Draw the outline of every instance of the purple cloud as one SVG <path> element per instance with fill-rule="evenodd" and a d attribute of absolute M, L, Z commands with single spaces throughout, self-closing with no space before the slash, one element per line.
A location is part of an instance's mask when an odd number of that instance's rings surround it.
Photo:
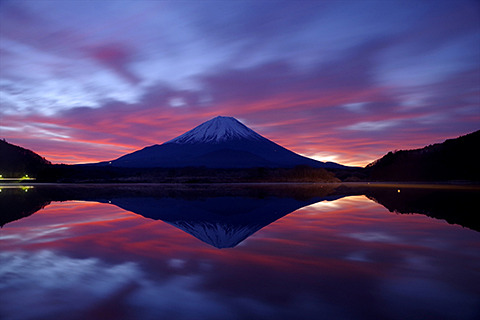
<path fill-rule="evenodd" d="M 104 2 L 52 1 L 5 1 L 0 3 L 0 136 L 39 152 L 55 161 L 73 161 L 62 158 L 56 150 L 68 147 L 69 142 L 88 146 L 89 152 L 79 152 L 75 159 L 104 160 L 147 145 L 166 141 L 219 114 L 235 116 L 260 133 L 296 151 L 310 156 L 323 154 L 348 164 L 366 164 L 390 150 L 419 147 L 478 129 L 480 109 L 479 81 L 480 77 L 480 20 L 478 3 L 467 1 L 338 2 L 334 1 L 230 2 L 194 2 L 188 3 L 145 1 Z M 50 136 L 50 148 L 43 140 Z"/>

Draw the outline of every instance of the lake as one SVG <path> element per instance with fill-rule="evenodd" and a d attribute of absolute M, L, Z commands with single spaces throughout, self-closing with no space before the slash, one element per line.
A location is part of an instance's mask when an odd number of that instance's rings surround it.
<path fill-rule="evenodd" d="M 0 319 L 44 319 L 480 319 L 480 235 L 478 202 L 480 190 L 471 186 L 371 185 L 203 185 L 181 186 L 162 185 L 32 186 L 15 187 L 10 185 L 0 187 L 1 230 L 0 235 Z"/>

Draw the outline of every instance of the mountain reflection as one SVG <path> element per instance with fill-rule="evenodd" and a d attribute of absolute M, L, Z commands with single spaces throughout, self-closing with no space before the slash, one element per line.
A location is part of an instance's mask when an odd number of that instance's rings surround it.
<path fill-rule="evenodd" d="M 217 248 L 227 248 L 234 247 L 259 230 L 290 213 L 308 205 L 323 201 L 330 201 L 352 195 L 364 195 L 386 207 L 389 211 L 399 213 L 417 213 L 448 221 L 480 232 L 480 225 L 472 211 L 480 193 L 478 188 L 455 188 L 407 186 L 380 186 L 358 185 L 353 186 L 337 185 L 267 186 L 192 186 L 188 187 L 162 186 L 125 186 L 111 185 L 101 186 L 39 187 L 30 189 L 14 188 L 3 189 L 0 195 L 0 225 L 29 216 L 54 201 L 81 200 L 109 203 L 149 219 L 161 220 L 186 232 L 204 242 Z"/>
<path fill-rule="evenodd" d="M 403 214 L 422 214 L 434 218 L 444 220 L 451 224 L 457 224 L 473 230 L 480 231 L 480 220 L 476 211 L 480 194 L 480 190 L 478 187 L 460 186 L 405 186 L 401 185 L 389 188 L 369 188 L 359 191 L 366 196 L 382 205 L 391 212 Z"/>
<path fill-rule="evenodd" d="M 12 187 L 0 186 L 0 227 L 3 227 L 7 223 L 27 217 L 48 205 L 51 201 L 38 193 L 36 189 L 30 186 L 18 187 Z"/>
<path fill-rule="evenodd" d="M 218 248 L 229 248 L 235 246 L 257 231 L 284 216 L 302 207 L 321 201 L 337 199 L 341 197 L 315 197 L 308 200 L 301 200 L 290 198 L 268 197 L 260 198 L 224 196 L 226 197 L 202 197 L 195 199 L 169 198 L 117 198 L 110 202 L 124 209 L 141 215 L 145 217 L 166 222 L 190 234 L 204 242 Z"/>

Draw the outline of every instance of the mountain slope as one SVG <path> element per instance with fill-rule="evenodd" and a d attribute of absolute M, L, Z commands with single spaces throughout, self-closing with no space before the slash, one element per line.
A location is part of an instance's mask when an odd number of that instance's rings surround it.
<path fill-rule="evenodd" d="M 44 158 L 32 151 L 9 143 L 4 140 L 0 140 L 0 173 L 4 178 L 11 177 L 21 177 L 26 174 L 33 175 L 37 174 L 41 170 L 52 164 Z"/>
<path fill-rule="evenodd" d="M 370 178 L 377 180 L 396 181 L 436 181 L 461 180 L 480 181 L 480 170 L 478 164 L 478 149 L 480 145 L 480 130 L 454 139 L 447 140 L 442 143 L 432 145 L 419 149 L 390 152 L 381 158 L 370 164 L 366 168 Z"/>
<path fill-rule="evenodd" d="M 333 168 L 340 168 L 344 166 L 330 162 L 325 163 L 301 156 L 263 137 L 247 127 L 234 118 L 219 116 L 208 121 L 181 135 L 161 145 L 153 145 L 111 161 L 111 166 L 136 168 L 163 167 L 194 167 L 227 168 L 272 167 L 293 167 L 299 165 L 306 165 L 314 167 Z"/>

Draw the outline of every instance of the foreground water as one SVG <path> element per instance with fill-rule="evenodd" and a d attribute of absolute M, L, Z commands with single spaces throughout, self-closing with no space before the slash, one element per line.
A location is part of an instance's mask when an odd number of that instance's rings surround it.
<path fill-rule="evenodd" d="M 3 227 L 0 232 L 0 319 L 15 319 L 480 319 L 480 234 L 474 219 L 467 218 L 479 213 L 468 202 L 478 191 L 433 190 L 422 188 L 393 187 L 357 190 L 325 187 L 274 189 L 249 187 L 228 189 L 194 188 L 180 190 L 156 186 L 139 188 L 63 188 L 48 190 L 44 188 L 1 189 Z M 439 217 L 468 222 L 465 227 L 421 214 L 399 214 L 413 210 Z"/>

